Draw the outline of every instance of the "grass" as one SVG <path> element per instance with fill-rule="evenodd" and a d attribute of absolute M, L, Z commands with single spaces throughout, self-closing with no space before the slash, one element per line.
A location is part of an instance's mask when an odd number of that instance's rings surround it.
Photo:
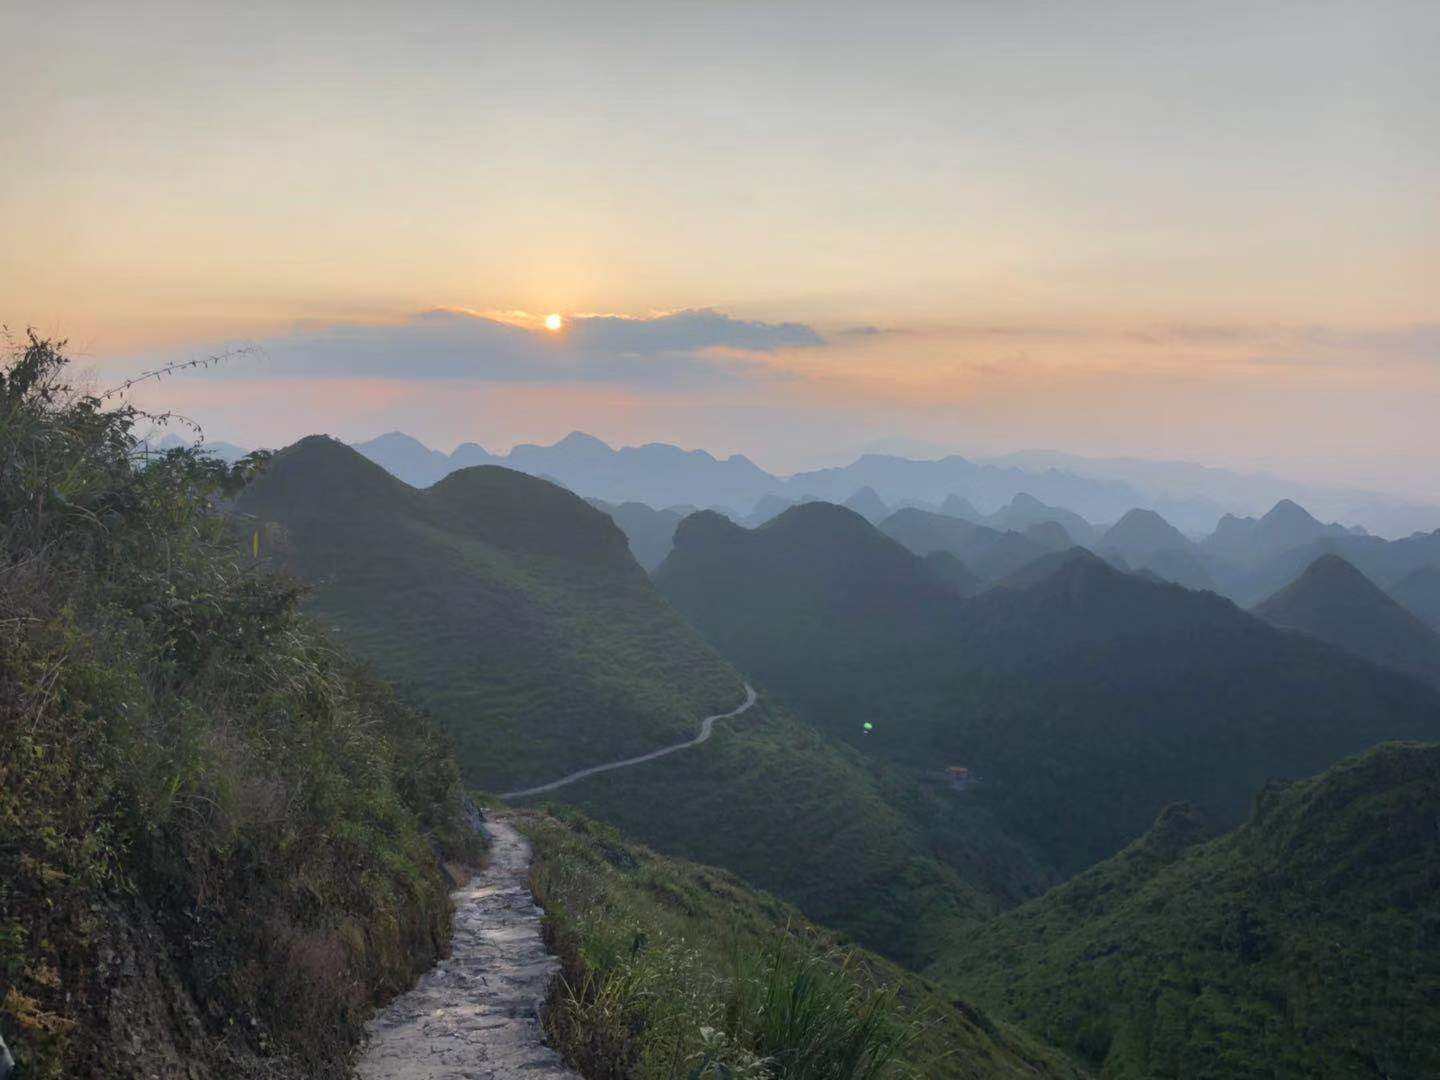
<path fill-rule="evenodd" d="M 617 830 L 570 810 L 558 814 L 523 813 L 517 822 L 535 846 L 531 885 L 545 910 L 546 936 L 562 961 L 564 977 L 549 1001 L 546 1023 L 557 1045 L 588 1077 L 669 1080 L 733 1077 L 821 1080 L 1079 1075 L 1062 1058 L 1012 1028 L 999 1024 L 920 978 L 811 924 L 794 908 L 720 870 L 662 856 L 626 841 Z"/>
<path fill-rule="evenodd" d="M 1260 794 L 1248 823 L 1212 841 L 1191 810 L 1171 808 L 1147 837 L 1058 889 L 987 924 L 932 975 L 1070 1052 L 1108 1077 L 1426 1077 L 1440 1075 L 1440 745 L 1391 743 L 1340 763 L 1310 780 L 1272 784 Z"/>
<path fill-rule="evenodd" d="M 278 454 L 266 473 L 236 500 L 248 533 L 259 533 L 263 551 L 315 585 L 311 610 L 381 672 L 421 700 L 453 737 L 467 780 L 475 786 L 500 791 L 536 784 L 600 761 L 637 754 L 693 734 L 699 717 L 733 708 L 744 697 L 740 679 L 654 592 L 610 518 L 545 480 L 497 468 L 464 469 L 424 492 L 408 487 L 345 445 L 314 436 Z"/>
<path fill-rule="evenodd" d="M 634 767 L 596 776 L 530 801 L 532 805 L 568 804 L 607 821 L 663 852 L 722 867 L 795 903 L 811 919 L 836 928 L 902 962 L 916 966 L 930 963 L 980 921 L 1001 910 L 1002 900 L 975 886 L 962 868 L 986 852 L 945 848 L 923 821 L 928 796 L 884 764 L 832 743 L 763 697 L 757 706 L 741 717 L 720 723 L 705 746 Z"/>
<path fill-rule="evenodd" d="M 183 449 L 155 459 L 138 454 L 132 430 L 140 415 L 65 388 L 59 347 L 32 337 L 0 375 L 0 866 L 0 1029 L 26 1078 L 265 1074 L 280 1077 L 342 1077 L 373 1004 L 403 989 L 445 949 L 449 931 L 447 883 L 436 855 L 464 859 L 480 855 L 461 815 L 462 790 L 448 744 L 430 724 L 333 646 L 296 608 L 301 590 L 292 580 L 267 572 L 238 547 L 215 503 L 249 480 L 261 459 L 230 468 Z"/>

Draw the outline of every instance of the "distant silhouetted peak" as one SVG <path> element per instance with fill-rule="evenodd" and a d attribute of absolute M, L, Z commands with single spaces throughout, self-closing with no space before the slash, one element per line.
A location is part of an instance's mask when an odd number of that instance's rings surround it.
<path fill-rule="evenodd" d="M 1304 525 L 1319 527 L 1321 523 L 1306 510 L 1297 503 L 1287 498 L 1279 500 L 1261 520 L 1265 522 L 1274 524 L 1278 523 Z"/>
<path fill-rule="evenodd" d="M 1325 554 L 1314 560 L 1297 579 L 1254 608 L 1254 614 L 1276 625 L 1300 630 L 1379 663 L 1410 672 L 1434 682 L 1440 682 L 1440 635 L 1380 588 L 1349 562 L 1335 554 Z"/>
<path fill-rule="evenodd" d="M 367 441 L 364 445 L 371 446 L 402 446 L 429 450 L 420 440 L 406 433 L 396 430 L 381 435 Z"/>
<path fill-rule="evenodd" d="M 1349 561 L 1334 553 L 1326 553 L 1313 560 L 1297 578 L 1258 606 L 1256 613 L 1277 622 L 1296 625 L 1303 629 L 1310 629 L 1303 619 L 1293 623 L 1287 618 L 1319 605 L 1346 610 L 1353 617 L 1367 609 L 1398 608 L 1396 603 Z"/>
<path fill-rule="evenodd" d="M 1084 547 L 1073 546 L 1068 549 L 1047 554 L 1026 565 L 1002 581 L 1001 586 L 1013 589 L 1028 589 L 1044 584 L 1064 573 L 1071 572 L 1074 565 L 1088 562 L 1097 564 L 1107 573 L 1115 571 L 1105 561 Z"/>
<path fill-rule="evenodd" d="M 824 501 L 814 500 L 792 505 L 760 528 L 771 533 L 789 532 L 799 534 L 813 533 L 822 530 L 826 532 L 840 531 L 867 534 L 875 532 L 874 528 L 862 515 L 847 507 Z"/>
<path fill-rule="evenodd" d="M 580 431 L 573 431 L 553 445 L 557 449 L 562 448 L 569 451 L 580 451 L 596 454 L 607 454 L 613 452 L 611 447 L 601 439 Z"/>
<path fill-rule="evenodd" d="M 1301 579 L 1346 581 L 1353 583 L 1362 583 L 1378 590 L 1360 570 L 1340 555 L 1333 553 L 1325 553 L 1313 560 L 1303 573 Z"/>
<path fill-rule="evenodd" d="M 330 470 L 339 470 L 350 478 L 383 477 L 398 484 L 383 468 L 349 445 L 329 435 L 311 435 L 302 438 L 276 455 L 267 472 L 279 465 L 290 468 L 302 466 L 311 468 L 322 462 Z"/>
<path fill-rule="evenodd" d="M 1187 550 L 1192 546 L 1187 538 L 1155 511 L 1147 508 L 1134 508 L 1127 512 L 1104 536 L 1104 545 L 1122 552 L 1149 552 L 1167 549 Z"/>
<path fill-rule="evenodd" d="M 972 522 L 978 522 L 982 516 L 976 508 L 966 499 L 954 494 L 950 494 L 944 500 L 940 508 L 940 513 Z"/>
<path fill-rule="evenodd" d="M 844 502 L 844 506 L 860 514 L 873 523 L 883 519 L 889 512 L 888 506 L 873 487 L 867 485 L 859 489 Z"/>
<path fill-rule="evenodd" d="M 690 548 L 707 547 L 717 543 L 727 544 L 746 535 L 747 531 L 728 517 L 713 510 L 699 510 L 683 518 L 676 527 L 673 544 L 677 550 Z"/>
<path fill-rule="evenodd" d="M 1049 557 L 1057 559 L 1055 570 L 1039 585 L 1070 591 L 1121 584 L 1133 580 L 1132 576 L 1116 568 L 1087 549 L 1076 547 Z"/>

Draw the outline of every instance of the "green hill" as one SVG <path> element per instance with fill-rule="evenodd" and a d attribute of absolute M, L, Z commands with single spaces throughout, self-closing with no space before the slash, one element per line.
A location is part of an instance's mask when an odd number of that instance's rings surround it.
<path fill-rule="evenodd" d="M 547 481 L 492 466 L 459 470 L 424 492 L 409 488 L 340 443 L 314 436 L 282 452 L 236 503 L 248 530 L 270 554 L 314 584 L 313 610 L 383 674 L 404 683 L 452 735 L 467 780 L 489 790 L 514 790 L 692 737 L 700 717 L 731 709 L 743 698 L 742 679 L 661 596 L 627 550 L 625 537 L 606 515 Z M 905 777 L 875 778 L 863 762 L 779 709 L 765 708 L 722 726 L 706 746 L 573 785 L 546 798 L 576 803 L 659 848 L 733 869 L 894 956 L 920 963 L 934 956 L 945 941 L 1007 900 L 1033 895 L 1049 880 L 999 838 L 966 835 L 932 794 Z M 893 549 L 926 596 L 943 585 L 852 512 L 828 508 L 870 529 L 883 555 Z M 716 513 L 687 518 L 688 528 L 738 529 Z M 872 589 L 853 598 L 861 611 L 894 600 L 893 593 Z"/>
<path fill-rule="evenodd" d="M 500 791 L 542 782 L 584 766 L 637 753 L 690 736 L 699 717 L 731 708 L 744 697 L 740 679 L 675 612 L 657 600 L 648 578 L 629 553 L 625 536 L 605 514 L 548 481 L 491 465 L 459 470 L 424 491 L 406 486 L 347 446 L 325 437 L 310 437 L 275 455 L 267 471 L 235 501 L 247 529 L 260 537 L 261 550 L 314 585 L 313 610 L 386 677 L 413 688 L 453 736 L 468 781 Z"/>
<path fill-rule="evenodd" d="M 661 850 L 726 868 L 798 905 L 811 918 L 845 932 L 896 959 L 917 967 L 931 962 L 981 921 L 1012 903 L 1038 894 L 1050 881 L 1027 850 L 1009 840 L 981 810 L 958 816 L 945 792 L 829 740 L 773 704 L 767 702 L 720 729 L 705 746 L 628 769 L 601 774 L 529 803 L 569 803 L 608 821 Z"/>
<path fill-rule="evenodd" d="M 586 1066 L 586 1075 L 662 1080 L 681 1075 L 676 1066 L 709 1051 L 715 1076 L 759 1075 L 738 1070 L 758 1055 L 784 1068 L 763 1075 L 835 1077 L 852 1044 L 855 1018 L 869 1016 L 870 1045 L 892 1046 L 897 1055 L 890 1070 L 842 1075 L 916 1076 L 944 1080 L 1014 1077 L 1079 1077 L 1077 1069 L 1019 1029 L 1001 1024 L 935 985 L 861 949 L 854 949 L 784 904 L 720 870 L 663 857 L 627 841 L 612 829 L 568 812 L 559 817 L 527 815 L 518 823 L 535 844 L 532 884 L 546 911 L 547 932 L 566 969 L 548 1001 L 547 1025 L 556 1044 Z M 798 1041 L 809 1047 L 810 1060 L 803 1065 L 791 1056 Z M 805 1037 L 780 1046 L 776 1033 L 803 1032 Z M 765 1008 L 755 1009 L 755 990 L 780 990 L 759 997 Z"/>
<path fill-rule="evenodd" d="M 821 501 L 794 506 L 752 531 L 713 514 L 693 514 L 676 530 L 675 549 L 654 575 L 660 590 L 726 655 L 761 682 L 795 699 L 839 704 L 845 695 L 841 687 L 858 678 L 903 695 L 905 685 L 923 686 L 937 666 L 933 645 L 953 622 L 956 606 L 953 588 L 920 559 L 853 512 Z M 844 710 L 853 725 L 847 734 L 860 735 L 863 721 L 882 721 L 874 740 L 887 738 L 886 709 L 873 697 Z"/>
<path fill-rule="evenodd" d="M 1440 684 L 1440 634 L 1389 596 L 1341 556 L 1330 554 L 1316 559 L 1296 580 L 1253 609 L 1256 615 L 1275 625 L 1304 632 L 1380 664 Z"/>
<path fill-rule="evenodd" d="M 1054 573 L 1022 589 L 995 589 L 967 601 L 927 581 L 924 563 L 843 510 L 799 507 L 754 532 L 689 519 L 677 532 L 676 549 L 655 575 L 663 590 L 725 654 L 764 681 L 798 716 L 919 779 L 941 764 L 965 765 L 983 779 L 947 796 L 954 818 L 997 827 L 1008 842 L 1039 854 L 1041 865 L 1064 877 L 1114 853 L 1147 828 L 1162 805 L 1181 798 L 1199 802 L 1223 821 L 1237 822 L 1255 789 L 1270 776 L 1303 776 L 1386 738 L 1434 738 L 1440 734 L 1440 696 L 1419 683 L 1254 618 L 1220 597 L 1122 573 L 1095 557 L 1059 557 Z"/>
<path fill-rule="evenodd" d="M 26 1080 L 202 1076 L 343 1077 L 372 1005 L 407 986 L 444 951 L 449 934 L 447 884 L 439 859 L 479 855 L 462 815 L 461 784 L 447 745 L 432 727 L 344 656 L 296 608 L 297 584 L 260 568 L 212 506 L 264 463 L 252 457 L 231 468 L 185 448 L 146 458 L 136 448 L 137 412 L 69 390 L 56 347 L 33 339 L 0 375 L 0 804 L 0 1030 Z"/>
<path fill-rule="evenodd" d="M 1308 780 L 1271 784 L 1260 794 L 1249 822 L 1231 834 L 1205 843 L 1204 828 L 1184 808 L 1169 808 L 1151 833 L 1120 854 L 1043 897 L 993 920 L 933 973 L 985 1006 L 1072 1051 L 1108 1077 L 1431 1077 L 1440 1070 L 1440 746 L 1387 743 Z"/>

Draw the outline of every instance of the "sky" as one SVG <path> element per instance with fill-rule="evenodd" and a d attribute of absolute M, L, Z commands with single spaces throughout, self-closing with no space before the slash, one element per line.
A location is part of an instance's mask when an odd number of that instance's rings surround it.
<path fill-rule="evenodd" d="M 661 440 L 746 455 L 779 472 L 830 461 L 868 446 L 924 445 L 978 455 L 1042 446 L 1084 454 L 1177 458 L 1440 499 L 1440 4 L 1248 2 L 657 3 L 72 3 L 10 0 L 0 8 L 0 223 L 0 322 L 64 338 L 99 386 L 170 361 L 222 354 L 225 362 L 137 388 L 136 402 L 193 416 L 211 437 L 250 446 L 281 444 L 315 430 L 357 441 L 398 427 L 443 450 L 470 439 L 495 451 L 584 429 L 619 445 Z"/>

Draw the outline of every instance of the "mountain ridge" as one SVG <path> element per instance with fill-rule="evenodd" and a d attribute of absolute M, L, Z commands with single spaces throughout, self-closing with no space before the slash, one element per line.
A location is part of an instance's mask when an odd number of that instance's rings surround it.
<path fill-rule="evenodd" d="M 1418 1004 L 1440 977 L 1440 951 L 1433 946 L 1440 878 L 1440 746 L 1388 742 L 1308 778 L 1268 784 L 1256 797 L 1250 817 L 1239 829 L 1213 840 L 1188 807 L 1168 807 L 1150 832 L 1118 854 L 1045 895 L 982 926 L 933 974 L 997 1014 L 1047 1036 L 1106 1077 L 1253 1076 L 1260 1061 L 1267 1076 L 1428 1076 L 1440 1071 L 1440 1013 Z"/>
<path fill-rule="evenodd" d="M 1311 563 L 1297 579 L 1257 606 L 1254 613 L 1275 625 L 1304 632 L 1377 663 L 1421 678 L 1440 686 L 1440 635 L 1339 555 L 1326 553 Z"/>

